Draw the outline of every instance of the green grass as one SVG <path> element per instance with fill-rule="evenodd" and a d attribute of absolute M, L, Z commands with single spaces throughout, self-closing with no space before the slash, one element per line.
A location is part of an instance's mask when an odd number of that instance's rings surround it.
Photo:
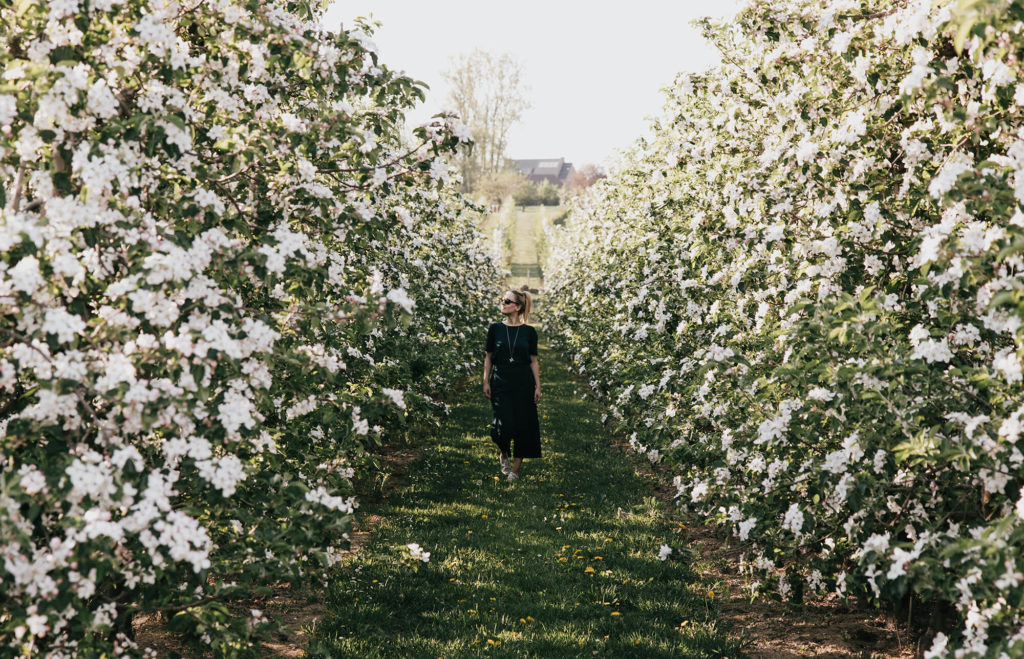
<path fill-rule="evenodd" d="M 542 262 L 545 230 L 550 221 L 562 212 L 563 207 L 529 206 L 524 211 L 508 202 L 498 212 L 488 215 L 484 220 L 483 229 L 493 242 L 495 232 L 502 231 L 503 266 L 509 267 L 513 264 L 540 266 Z M 535 275 L 528 279 L 526 275 L 517 271 L 512 274 L 508 285 L 515 287 L 528 283 L 532 286 L 536 286 L 540 283 Z"/>
<path fill-rule="evenodd" d="M 543 225 L 543 220 L 548 216 L 548 208 L 543 206 L 533 206 L 522 212 L 517 208 L 513 210 L 512 223 L 512 246 L 511 263 L 538 263 L 537 246 L 537 233 Z"/>
<path fill-rule="evenodd" d="M 309 657 L 467 657 L 481 655 L 527 657 L 703 657 L 740 655 L 740 643 L 716 630 L 714 603 L 680 547 L 664 562 L 657 557 L 660 544 L 673 544 L 672 528 L 642 477 L 612 444 L 598 421 L 599 409 L 575 396 L 578 385 L 543 347 L 541 360 L 545 399 L 541 404 L 544 459 L 525 461 L 520 482 L 508 484 L 498 470 L 497 453 L 488 437 L 489 405 L 474 385 L 454 407 L 452 415 L 418 460 L 407 467 L 406 486 L 392 494 L 377 511 L 384 519 L 365 546 L 338 566 L 327 596 L 328 613 L 316 629 Z M 414 541 L 431 553 L 429 564 L 411 560 L 404 546 Z"/>

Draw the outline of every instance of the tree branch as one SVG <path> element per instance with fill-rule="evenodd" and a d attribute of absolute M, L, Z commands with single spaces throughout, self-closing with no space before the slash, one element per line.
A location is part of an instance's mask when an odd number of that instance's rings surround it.
<path fill-rule="evenodd" d="M 20 162 L 14 187 L 14 196 L 12 202 L 12 208 L 15 213 L 19 212 L 19 208 L 23 189 L 26 166 L 24 162 Z"/>
<path fill-rule="evenodd" d="M 380 169 L 390 167 L 407 158 L 413 155 L 430 142 L 424 139 L 420 144 L 403 154 L 394 158 L 390 161 L 379 165 L 368 165 L 357 167 L 318 168 L 318 171 L 322 173 L 336 173 L 359 172 L 365 171 L 368 169 Z"/>

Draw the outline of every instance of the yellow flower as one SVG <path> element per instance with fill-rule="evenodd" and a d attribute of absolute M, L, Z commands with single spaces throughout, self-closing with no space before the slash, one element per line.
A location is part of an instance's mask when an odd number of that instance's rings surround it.
<path fill-rule="evenodd" d="M 611 616 L 617 616 L 621 615 L 619 611 L 612 611 L 611 614 Z"/>
<path fill-rule="evenodd" d="M 593 567 L 589 566 L 583 571 L 586 573 L 594 573 L 595 571 Z"/>
<path fill-rule="evenodd" d="M 715 594 L 713 590 L 707 592 L 707 597 L 710 598 L 714 598 Z"/>

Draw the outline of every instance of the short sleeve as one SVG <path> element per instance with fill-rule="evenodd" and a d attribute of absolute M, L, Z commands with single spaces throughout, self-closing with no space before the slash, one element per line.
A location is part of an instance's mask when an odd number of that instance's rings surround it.
<path fill-rule="evenodd" d="M 530 337 L 529 342 L 529 354 L 536 356 L 538 353 L 538 335 L 535 328 L 531 327 Z"/>
<path fill-rule="evenodd" d="M 488 329 L 487 337 L 486 341 L 485 352 L 491 353 L 495 353 L 495 325 L 491 324 Z"/>

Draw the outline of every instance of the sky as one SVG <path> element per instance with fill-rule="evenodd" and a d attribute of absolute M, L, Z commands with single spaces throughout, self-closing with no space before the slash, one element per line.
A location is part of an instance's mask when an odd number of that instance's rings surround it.
<path fill-rule="evenodd" d="M 663 102 L 661 89 L 669 85 L 679 71 L 699 72 L 719 62 L 718 53 L 689 23 L 700 16 L 731 17 L 743 0 L 636 0 L 605 2 L 590 0 L 521 0 L 499 3 L 492 0 L 335 0 L 323 18 L 327 28 L 351 27 L 356 16 L 371 16 L 383 23 L 371 39 L 377 44 L 383 63 L 429 85 L 426 103 L 408 116 L 410 121 L 418 124 L 446 107 L 447 88 L 442 75 L 456 55 L 467 54 L 477 48 L 496 54 L 509 53 L 523 65 L 530 108 L 510 131 L 508 156 L 514 159 L 565 159 L 578 167 L 589 162 L 608 167 L 619 149 L 627 148 L 647 131 L 648 118 L 658 114 Z"/>

